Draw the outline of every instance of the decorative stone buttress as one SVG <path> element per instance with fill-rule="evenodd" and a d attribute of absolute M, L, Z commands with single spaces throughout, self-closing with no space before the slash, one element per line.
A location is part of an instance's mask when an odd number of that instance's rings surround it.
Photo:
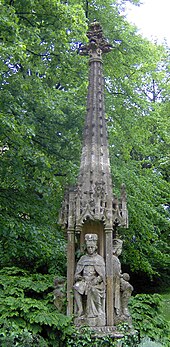
<path fill-rule="evenodd" d="M 114 325 L 113 284 L 113 262 L 112 258 L 113 250 L 113 240 L 117 226 L 127 227 L 128 219 L 126 204 L 126 195 L 124 186 L 122 184 L 120 202 L 113 194 L 113 187 L 111 175 L 108 145 L 104 106 L 104 84 L 102 54 L 109 53 L 112 47 L 103 36 L 102 29 L 98 22 L 95 22 L 90 25 L 87 35 L 89 43 L 80 47 L 80 54 L 89 56 L 89 81 L 87 101 L 87 112 L 84 130 L 84 139 L 82 151 L 80 170 L 76 187 L 70 189 L 66 194 L 63 203 L 60 218 L 60 222 L 67 231 L 68 239 L 68 247 L 67 254 L 68 258 L 67 267 L 67 299 L 68 301 L 67 314 L 71 316 L 74 312 L 74 303 L 73 292 L 75 268 L 75 252 L 83 249 L 86 234 L 93 234 L 97 235 L 98 241 L 98 254 L 104 258 L 106 271 L 106 302 L 105 306 L 106 320 L 105 325 L 110 326 Z"/>

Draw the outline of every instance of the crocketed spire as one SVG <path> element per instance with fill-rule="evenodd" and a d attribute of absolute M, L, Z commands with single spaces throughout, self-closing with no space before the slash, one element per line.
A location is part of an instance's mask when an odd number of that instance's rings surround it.
<path fill-rule="evenodd" d="M 72 189 L 67 195 L 63 204 L 63 208 L 61 214 L 61 220 L 66 226 L 78 228 L 82 225 L 87 218 L 93 220 L 98 220 L 103 222 L 105 226 L 114 228 L 118 225 L 127 226 L 127 216 L 125 188 L 122 184 L 122 192 L 120 201 L 113 196 L 113 186 L 111 176 L 107 133 L 105 117 L 104 96 L 104 86 L 103 69 L 102 54 L 110 52 L 112 47 L 103 36 L 102 28 L 98 22 L 95 22 L 90 25 L 87 35 L 89 42 L 85 45 L 81 45 L 79 54 L 89 56 L 89 80 L 87 102 L 87 112 L 84 129 L 83 144 L 80 169 L 76 188 Z"/>

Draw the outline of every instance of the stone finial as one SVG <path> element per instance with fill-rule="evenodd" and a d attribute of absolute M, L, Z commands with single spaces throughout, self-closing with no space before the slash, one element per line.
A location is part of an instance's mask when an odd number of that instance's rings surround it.
<path fill-rule="evenodd" d="M 112 45 L 108 43 L 108 41 L 103 37 L 103 33 L 102 28 L 99 22 L 95 21 L 96 22 L 91 23 L 89 27 L 89 31 L 87 32 L 87 36 L 89 40 L 89 43 L 86 45 L 82 45 L 80 48 L 79 53 L 82 55 L 90 55 L 92 58 L 95 53 L 100 57 L 102 53 L 106 53 L 111 51 L 112 47 Z"/>

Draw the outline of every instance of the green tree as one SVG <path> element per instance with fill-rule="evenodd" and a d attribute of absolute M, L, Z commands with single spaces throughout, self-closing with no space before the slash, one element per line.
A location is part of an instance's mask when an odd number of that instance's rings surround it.
<path fill-rule="evenodd" d="M 2 249 L 1 262 L 2 266 L 13 264 L 32 267 L 46 263 L 58 250 L 56 232 L 57 228 L 57 212 L 60 206 L 63 187 L 74 175 L 77 170 L 79 159 L 75 156 L 75 152 L 80 153 L 80 136 L 82 124 L 82 120 L 80 116 L 84 111 L 81 93 L 86 87 L 83 81 L 83 72 L 86 68 L 84 63 L 77 54 L 78 40 L 84 40 L 86 28 L 84 13 L 80 5 L 76 4 L 67 5 L 61 1 L 50 1 L 5 1 L 1 2 L 1 75 L 1 158 L 1 245 Z"/>
<path fill-rule="evenodd" d="M 109 119 L 112 167 L 113 176 L 116 182 L 120 183 L 122 179 L 126 183 L 128 195 L 129 213 L 130 218 L 129 223 L 129 229 L 121 231 L 126 241 L 128 252 L 124 254 L 124 261 L 128 263 L 136 271 L 143 271 L 150 274 L 168 270 L 169 258 L 168 233 L 169 225 L 169 183 L 167 177 L 168 151 L 170 138 L 168 133 L 169 123 L 169 116 L 167 112 L 162 110 L 167 109 L 168 103 L 167 83 L 168 81 L 168 67 L 163 66 L 163 61 L 166 65 L 168 61 L 168 56 L 164 48 L 143 41 L 143 45 L 137 47 L 145 54 L 137 57 L 135 52 L 134 61 L 129 59 L 134 55 L 128 55 L 129 60 L 127 63 L 129 67 L 124 76 L 120 76 L 116 70 L 114 73 L 115 77 L 110 78 L 108 85 L 109 97 L 108 95 L 109 111 Z M 149 52 L 153 53 L 149 59 Z"/>
<path fill-rule="evenodd" d="M 5 288 L 5 294 L 11 296 L 11 301 L 5 300 L 6 309 L 4 315 L 18 304 L 16 311 L 18 316 L 22 314 L 21 325 L 26 327 L 27 340 L 31 339 L 29 332 L 33 333 L 37 323 L 41 334 L 41 328 L 44 323 L 51 336 L 66 323 L 62 317 L 54 318 L 51 298 L 47 300 L 52 290 L 49 283 L 52 279 L 48 274 L 64 275 L 66 270 L 65 247 L 66 242 L 58 224 L 58 215 L 66 186 L 74 184 L 79 167 L 83 124 L 85 113 L 85 102 L 87 91 L 87 80 L 88 66 L 86 57 L 80 57 L 78 53 L 79 44 L 86 41 L 87 22 L 96 19 L 102 24 L 104 33 L 113 46 L 112 53 L 103 58 L 106 90 L 106 115 L 108 127 L 112 170 L 115 194 L 119 194 L 119 188 L 122 182 L 126 183 L 128 198 L 129 220 L 129 229 L 120 230 L 124 241 L 123 263 L 133 271 L 167 278 L 169 266 L 169 249 L 168 240 L 170 202 L 169 195 L 169 82 L 168 77 L 169 71 L 168 48 L 153 44 L 139 36 L 136 29 L 128 23 L 122 14 L 124 1 L 78 0 L 63 1 L 59 0 L 26 0 L 22 1 L 0 0 L 1 30 L 0 64 L 1 72 L 0 88 L 1 92 L 0 170 L 1 180 L 0 191 L 1 219 L 0 223 L 1 247 L 0 264 L 4 278 L 1 288 L 8 282 L 12 288 Z M 44 309 L 46 301 L 53 324 L 48 321 L 36 322 L 36 313 Z M 35 290 L 27 290 L 27 279 L 32 289 L 35 272 L 44 274 L 45 286 L 41 287 L 42 275 L 37 273 Z M 17 320 L 15 315 L 10 318 L 7 314 L 8 325 L 15 324 Z M 29 303 L 27 320 L 26 315 L 27 304 L 22 310 L 20 303 Z M 5 297 L 1 290 L 1 304 Z M 43 300 L 42 306 L 38 306 L 38 300 Z M 14 265 L 19 268 L 8 268 Z M 16 276 L 11 276 L 16 270 Z M 33 320 L 32 311 L 35 315 Z"/>

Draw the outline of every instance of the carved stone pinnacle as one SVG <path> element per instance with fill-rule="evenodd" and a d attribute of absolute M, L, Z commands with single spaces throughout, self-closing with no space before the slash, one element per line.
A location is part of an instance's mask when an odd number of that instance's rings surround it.
<path fill-rule="evenodd" d="M 97 21 L 90 24 L 89 29 L 87 33 L 87 36 L 89 40 L 89 42 L 87 45 L 83 45 L 81 46 L 79 51 L 80 55 L 91 55 L 89 56 L 93 57 L 93 55 L 97 53 L 98 56 L 101 56 L 102 53 L 107 53 L 111 51 L 112 47 L 112 45 L 108 43 L 108 41 L 103 37 L 103 33 L 102 28 L 99 22 L 98 23 Z"/>

